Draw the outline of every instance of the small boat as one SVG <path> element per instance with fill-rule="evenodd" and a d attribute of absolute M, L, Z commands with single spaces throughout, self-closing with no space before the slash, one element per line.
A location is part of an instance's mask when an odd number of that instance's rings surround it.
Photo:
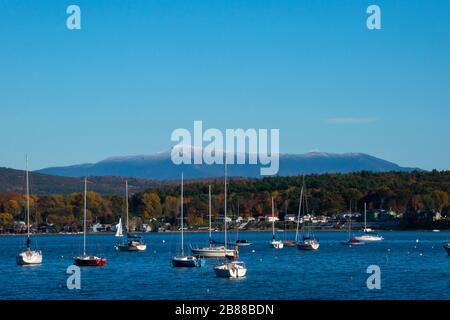
<path fill-rule="evenodd" d="M 127 238 L 123 239 L 123 229 L 122 224 L 120 219 L 117 225 L 116 237 L 122 238 L 122 241 L 118 242 L 115 246 L 116 250 L 120 251 L 135 252 L 141 252 L 146 250 L 147 246 L 143 238 L 140 236 L 129 233 L 129 207 L 128 186 L 128 182 L 126 181 L 125 195 L 126 201 L 126 224 Z"/>
<path fill-rule="evenodd" d="M 83 256 L 79 256 L 74 259 L 74 261 L 75 265 L 80 266 L 102 266 L 106 265 L 106 259 L 101 257 L 84 255 Z"/>
<path fill-rule="evenodd" d="M 275 226 L 274 205 L 274 201 L 273 197 L 271 198 L 272 202 L 272 240 L 270 243 L 270 247 L 276 249 L 282 249 L 284 248 L 284 244 L 283 241 L 279 240 L 276 240 L 275 235 Z"/>
<path fill-rule="evenodd" d="M 202 266 L 202 260 L 197 256 L 186 256 L 184 253 L 184 213 L 183 206 L 184 208 L 183 187 L 183 172 L 181 178 L 181 199 L 180 203 L 181 219 L 181 254 L 178 256 L 174 256 L 171 261 L 173 267 L 187 267 L 189 268 Z"/>
<path fill-rule="evenodd" d="M 232 262 L 225 262 L 215 266 L 214 271 L 217 277 L 232 278 L 241 278 L 246 276 L 247 270 L 244 262 L 238 260 L 238 246 L 232 256 L 228 256 L 226 253 L 227 249 L 227 224 L 226 220 L 227 208 L 227 166 L 225 161 L 224 188 L 224 245 L 224 254 L 226 258 L 231 258 Z"/>
<path fill-rule="evenodd" d="M 214 269 L 215 272 L 217 277 L 230 278 L 242 278 L 246 276 L 247 270 L 247 269 L 244 262 L 240 261 L 233 261 L 228 263 L 227 263 L 216 266 Z"/>
<path fill-rule="evenodd" d="M 105 258 L 95 256 L 87 255 L 86 252 L 86 234 L 87 200 L 87 178 L 85 178 L 84 202 L 84 213 L 83 236 L 83 255 L 75 257 L 74 260 L 74 264 L 78 266 L 105 266 L 107 261 Z"/>
<path fill-rule="evenodd" d="M 30 206 L 29 183 L 28 160 L 27 156 L 26 163 L 26 199 L 27 221 L 27 231 L 26 250 L 19 253 L 16 257 L 16 261 L 18 265 L 38 265 L 42 263 L 43 257 L 41 250 L 31 250 L 31 243 L 30 220 Z"/>
<path fill-rule="evenodd" d="M 367 216 L 366 203 L 364 203 L 364 234 L 356 236 L 354 239 L 363 242 L 372 242 L 385 240 L 382 236 L 375 234 L 373 230 L 368 228 L 367 227 Z"/>
<path fill-rule="evenodd" d="M 320 246 L 320 244 L 314 239 L 305 237 L 304 236 L 303 241 L 297 243 L 297 248 L 300 250 L 306 250 L 304 251 L 312 250 L 310 251 L 318 250 Z"/>
<path fill-rule="evenodd" d="M 341 244 L 347 246 L 351 247 L 354 246 L 362 245 L 365 243 L 361 241 L 354 238 L 353 238 L 349 240 L 344 242 L 341 242 Z"/>
<path fill-rule="evenodd" d="M 119 251 L 127 251 L 129 252 L 144 251 L 148 248 L 145 242 L 141 236 L 133 234 L 127 234 L 127 239 L 126 241 L 122 243 L 116 244 L 115 248 Z"/>
<path fill-rule="evenodd" d="M 352 218 L 351 207 L 351 203 L 350 203 L 349 222 L 348 220 L 349 225 L 348 234 L 348 240 L 340 243 L 342 244 L 342 245 L 350 247 L 362 245 L 365 243 L 360 240 L 359 240 L 355 237 L 352 236 Z"/>
<path fill-rule="evenodd" d="M 239 239 L 237 240 L 236 241 L 236 245 L 240 247 L 250 246 L 253 244 L 247 240 L 243 239 Z"/>
<path fill-rule="evenodd" d="M 444 244 L 444 248 L 447 252 L 450 257 L 450 243 L 449 243 L 445 245 Z"/>
<path fill-rule="evenodd" d="M 298 235 L 300 216 L 303 207 L 304 213 L 303 217 L 308 216 L 307 193 L 306 186 L 304 176 L 303 177 L 303 184 L 301 190 L 299 204 L 299 210 L 297 226 L 296 239 L 297 249 L 304 251 L 314 251 L 319 249 L 320 245 L 313 232 L 311 227 L 311 223 L 305 223 L 307 231 L 305 235 L 303 233 L 302 240 L 298 241 Z"/>
<path fill-rule="evenodd" d="M 211 208 L 211 185 L 209 185 L 209 245 L 204 247 L 197 247 L 195 248 L 191 246 L 191 251 L 193 255 L 205 258 L 224 258 L 236 255 L 235 254 L 235 251 L 227 248 L 226 249 L 224 243 L 215 241 L 212 238 L 212 226 L 211 228 L 212 223 L 211 219 L 212 215 Z"/>

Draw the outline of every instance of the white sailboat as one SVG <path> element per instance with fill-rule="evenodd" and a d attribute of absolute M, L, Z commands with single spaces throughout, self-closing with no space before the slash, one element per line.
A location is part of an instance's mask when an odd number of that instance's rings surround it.
<path fill-rule="evenodd" d="M 272 204 L 272 240 L 270 243 L 270 247 L 276 249 L 282 249 L 284 248 L 284 244 L 283 241 L 279 240 L 276 240 L 275 235 L 275 225 L 274 206 L 274 200 L 272 196 L 271 200 Z"/>
<path fill-rule="evenodd" d="M 218 244 L 213 244 L 212 233 L 212 220 L 211 191 L 211 185 L 209 185 L 209 245 L 204 247 L 196 248 L 191 246 L 191 250 L 192 254 L 198 256 L 206 258 L 224 258 L 227 256 L 234 256 L 234 250 L 226 249 L 224 245 Z"/>
<path fill-rule="evenodd" d="M 200 258 L 196 256 L 186 256 L 184 253 L 184 212 L 183 208 L 184 204 L 183 191 L 183 174 L 182 172 L 181 181 L 181 199 L 180 203 L 181 219 L 181 254 L 177 256 L 172 257 L 172 266 L 175 267 L 196 267 L 201 266 L 201 262 L 202 262 Z"/>
<path fill-rule="evenodd" d="M 26 250 L 21 252 L 17 255 L 16 260 L 18 265 L 37 265 L 42 263 L 43 256 L 41 250 L 31 250 L 31 243 L 30 220 L 30 208 L 29 197 L 30 199 L 29 190 L 29 184 L 28 161 L 28 156 L 26 159 L 26 201 L 27 209 L 26 207 L 27 213 L 27 233 Z"/>
<path fill-rule="evenodd" d="M 217 277 L 232 278 L 241 278 L 246 276 L 247 270 L 245 263 L 241 261 L 237 261 L 237 246 L 236 249 L 236 254 L 232 256 L 234 257 L 233 261 L 220 264 L 214 267 L 214 270 Z M 225 179 L 224 188 L 224 238 L 225 236 L 224 243 L 225 243 L 224 250 L 224 255 L 227 256 L 227 223 L 226 219 L 227 211 L 227 166 L 225 162 L 225 168 L 224 181 Z"/>
<path fill-rule="evenodd" d="M 115 245 L 116 250 L 121 251 L 144 251 L 148 248 L 146 244 L 142 237 L 129 233 L 129 204 L 128 187 L 128 183 L 126 180 L 126 227 L 127 235 L 126 239 L 123 239 L 123 233 L 121 219 L 119 220 L 118 229 L 116 233 L 116 237 L 122 238 L 122 241 Z"/>
<path fill-rule="evenodd" d="M 84 185 L 84 208 L 83 231 L 83 255 L 74 258 L 74 264 L 78 266 L 105 266 L 108 261 L 104 258 L 95 256 L 91 256 L 86 253 L 86 245 L 87 221 L 86 223 L 87 217 L 87 178 L 85 178 Z"/>
<path fill-rule="evenodd" d="M 302 206 L 302 197 L 303 199 L 305 213 L 304 218 L 308 213 L 307 199 L 306 186 L 305 181 L 303 176 L 303 183 L 301 191 L 299 209 L 299 213 L 298 220 L 296 237 L 297 249 L 307 251 L 314 251 L 319 249 L 320 245 L 313 232 L 311 226 L 311 222 L 309 223 L 304 222 L 307 229 L 307 233 L 302 235 L 302 239 L 300 241 L 298 238 L 298 233 L 300 217 Z"/>
<path fill-rule="evenodd" d="M 384 240 L 385 239 L 381 236 L 374 233 L 373 232 L 372 230 L 367 228 L 367 216 L 366 203 L 364 203 L 364 234 L 362 235 L 356 236 L 355 239 L 359 241 L 371 242 L 380 241 Z"/>

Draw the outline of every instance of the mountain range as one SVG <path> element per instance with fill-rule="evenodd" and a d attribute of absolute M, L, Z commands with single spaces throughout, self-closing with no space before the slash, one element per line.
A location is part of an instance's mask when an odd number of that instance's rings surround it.
<path fill-rule="evenodd" d="M 170 180 L 178 180 L 182 170 L 187 179 L 197 179 L 223 176 L 224 165 L 189 164 L 175 165 L 171 159 L 172 149 L 168 151 L 146 155 L 114 157 L 108 158 L 99 162 L 59 167 L 52 167 L 36 170 L 37 173 L 67 177 L 100 176 L 124 176 L 143 179 Z M 289 176 L 302 174 L 339 173 L 345 173 L 359 171 L 385 172 L 394 171 L 408 171 L 421 170 L 417 168 L 402 167 L 394 163 L 376 157 L 361 153 L 345 153 L 341 154 L 320 152 L 311 152 L 304 154 L 279 154 L 279 176 Z M 260 165 L 240 164 L 238 165 L 228 165 L 229 176 L 255 178 L 260 177 Z M 190 150 L 192 154 L 203 151 L 192 147 Z"/>

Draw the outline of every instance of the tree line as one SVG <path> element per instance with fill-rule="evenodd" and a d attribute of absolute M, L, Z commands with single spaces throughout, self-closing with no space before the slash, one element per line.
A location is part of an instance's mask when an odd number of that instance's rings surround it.
<path fill-rule="evenodd" d="M 410 225 L 419 225 L 430 222 L 435 213 L 439 212 L 444 217 L 449 216 L 450 171 L 374 173 L 363 171 L 354 173 L 338 174 L 313 174 L 305 176 L 309 211 L 313 213 L 329 216 L 347 211 L 352 203 L 352 211 L 361 211 L 365 202 L 368 209 L 384 209 L 404 213 L 404 219 Z M 298 210 L 299 200 L 303 176 L 293 176 L 291 177 L 269 177 L 258 179 L 231 178 L 229 182 L 228 197 L 228 215 L 232 216 L 238 214 L 244 217 L 256 217 L 271 213 L 271 196 L 275 199 L 276 210 L 281 213 L 296 214 Z M 83 208 L 83 192 L 64 195 L 59 194 L 40 196 L 30 195 L 31 219 L 36 224 L 53 224 L 59 228 L 67 227 L 71 230 L 79 230 L 82 224 Z M 134 194 L 129 198 L 130 214 L 133 223 L 146 223 L 164 218 L 169 222 L 176 223 L 179 212 L 180 185 L 165 185 Z M 222 178 L 208 181 L 187 182 L 185 186 L 184 203 L 187 223 L 194 225 L 208 222 L 208 185 L 212 187 L 212 213 L 214 217 L 223 215 L 224 187 Z M 94 192 L 87 192 L 87 216 L 89 221 L 105 224 L 117 223 L 118 219 L 124 216 L 125 204 L 125 195 L 104 195 Z M 9 192 L 0 194 L 0 227 L 4 229 L 13 226 L 14 221 L 25 220 L 26 198 L 23 194 Z"/>

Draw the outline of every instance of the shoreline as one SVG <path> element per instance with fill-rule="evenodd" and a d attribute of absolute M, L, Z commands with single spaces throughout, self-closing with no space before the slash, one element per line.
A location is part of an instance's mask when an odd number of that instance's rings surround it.
<path fill-rule="evenodd" d="M 410 230 L 376 230 L 376 232 L 418 232 L 441 233 L 446 233 L 450 232 L 450 229 L 441 230 L 437 231 L 426 229 L 412 229 Z M 75 232 L 73 233 L 32 233 L 31 236 L 44 236 L 79 235 L 83 235 L 83 232 Z M 143 235 L 146 234 L 162 234 L 179 233 L 182 231 L 175 231 L 153 232 L 132 232 L 130 233 Z M 239 233 L 262 232 L 271 232 L 272 229 L 257 229 L 253 230 L 240 230 Z M 347 233 L 349 230 L 342 230 L 336 229 L 332 230 L 328 230 L 315 230 L 315 232 L 326 232 Z M 0 234 L 0 237 L 27 236 L 23 233 L 11 233 L 9 234 Z M 114 232 L 90 232 L 86 235 L 114 235 Z M 187 233 L 208 233 L 208 230 L 189 230 L 183 232 Z M 296 230 L 276 230 L 276 232 L 280 233 L 291 232 L 295 234 Z M 224 231 L 212 231 L 212 233 L 221 233 Z M 354 233 L 358 233 L 363 232 L 355 229 Z M 233 233 L 236 231 L 228 231 L 228 233 Z"/>

